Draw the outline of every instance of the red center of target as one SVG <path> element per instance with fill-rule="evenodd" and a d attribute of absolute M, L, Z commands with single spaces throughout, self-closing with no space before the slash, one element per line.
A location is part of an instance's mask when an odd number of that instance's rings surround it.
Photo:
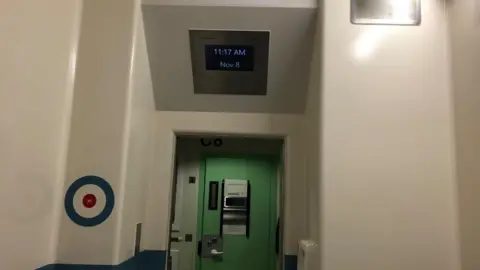
<path fill-rule="evenodd" d="M 91 208 L 95 206 L 96 204 L 97 199 L 96 199 L 95 195 L 91 194 L 88 194 L 83 197 L 83 205 L 87 208 Z"/>

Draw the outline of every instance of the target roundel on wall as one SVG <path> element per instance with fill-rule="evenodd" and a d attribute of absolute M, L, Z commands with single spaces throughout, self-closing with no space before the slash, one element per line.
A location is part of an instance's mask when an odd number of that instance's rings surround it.
<path fill-rule="evenodd" d="M 106 221 L 113 211 L 115 201 L 113 189 L 107 181 L 100 177 L 96 176 L 85 176 L 76 180 L 66 191 L 64 204 L 66 213 L 73 222 L 81 226 L 88 227 L 96 226 Z"/>

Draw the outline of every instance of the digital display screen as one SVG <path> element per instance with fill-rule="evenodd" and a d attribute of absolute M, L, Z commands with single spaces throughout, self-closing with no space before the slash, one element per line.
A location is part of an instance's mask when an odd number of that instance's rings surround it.
<path fill-rule="evenodd" d="M 207 70 L 234 71 L 254 71 L 254 46 L 232 45 L 205 45 L 205 62 Z"/>

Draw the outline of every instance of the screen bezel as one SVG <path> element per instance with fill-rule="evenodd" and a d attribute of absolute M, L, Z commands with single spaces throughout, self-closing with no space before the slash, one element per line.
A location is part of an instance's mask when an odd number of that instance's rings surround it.
<path fill-rule="evenodd" d="M 246 95 L 267 95 L 268 69 L 270 31 L 235 31 L 213 30 L 200 30 L 190 29 L 190 39 L 192 66 L 192 71 L 194 86 L 194 94 Z M 250 72 L 226 72 L 222 70 L 206 70 L 206 64 L 204 48 L 205 45 L 235 45 L 237 44 L 245 44 L 253 46 L 255 51 L 254 60 L 254 70 Z"/>

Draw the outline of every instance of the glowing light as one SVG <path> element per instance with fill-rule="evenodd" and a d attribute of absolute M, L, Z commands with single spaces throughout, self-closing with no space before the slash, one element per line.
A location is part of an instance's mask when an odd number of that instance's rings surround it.
<path fill-rule="evenodd" d="M 360 60 L 368 58 L 377 50 L 382 41 L 389 33 L 393 31 L 392 27 L 386 26 L 371 26 L 367 27 L 361 27 L 366 30 L 359 35 L 354 44 L 353 53 L 355 58 Z M 406 22 L 411 20 L 412 12 L 414 12 L 416 7 L 416 1 L 406 0 L 389 0 L 391 16 L 388 20 L 394 23 L 402 22 Z"/>
<path fill-rule="evenodd" d="M 409 20 L 412 12 L 415 8 L 413 4 L 414 4 L 415 1 L 403 0 L 390 0 L 390 4 L 392 9 L 392 19 L 397 20 Z"/>
<path fill-rule="evenodd" d="M 385 37 L 386 33 L 386 27 L 376 27 L 374 28 L 370 28 L 363 32 L 359 36 L 354 44 L 354 54 L 355 58 L 360 59 L 364 59 L 369 57 L 375 52 L 379 45 L 381 41 Z"/>

